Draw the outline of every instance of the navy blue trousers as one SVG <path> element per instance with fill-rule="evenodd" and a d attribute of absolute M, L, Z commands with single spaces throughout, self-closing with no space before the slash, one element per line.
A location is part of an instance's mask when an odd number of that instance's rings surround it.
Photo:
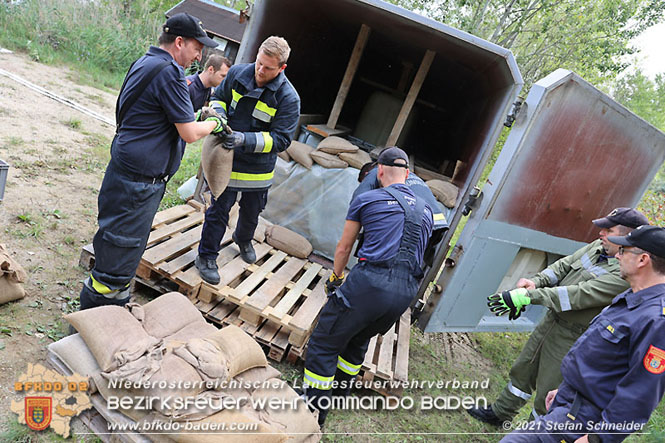
<path fill-rule="evenodd" d="M 238 191 L 226 189 L 218 198 L 212 200 L 212 204 L 206 212 L 199 248 L 199 255 L 204 259 L 216 259 L 220 249 L 220 245 L 228 225 L 230 210 L 237 200 Z M 259 214 L 263 211 L 267 202 L 268 189 L 259 191 L 241 191 L 239 216 L 235 232 L 236 239 L 242 243 L 251 242 L 257 226 Z"/>
<path fill-rule="evenodd" d="M 113 292 L 126 289 L 134 276 L 146 246 L 153 220 L 165 191 L 165 183 L 145 183 L 133 180 L 130 175 L 110 162 L 107 168 L 98 197 L 98 230 L 93 239 L 95 262 L 91 275 L 99 291 L 85 284 L 81 292 L 81 309 L 106 304 L 120 304 L 104 295 L 107 291 Z"/>

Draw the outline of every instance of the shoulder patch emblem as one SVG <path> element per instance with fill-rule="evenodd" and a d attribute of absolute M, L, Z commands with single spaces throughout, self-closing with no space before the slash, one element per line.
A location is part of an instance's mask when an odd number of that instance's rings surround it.
<path fill-rule="evenodd" d="M 643 360 L 645 369 L 650 372 L 654 374 L 660 374 L 665 372 L 665 351 L 652 345 L 651 344 Z"/>

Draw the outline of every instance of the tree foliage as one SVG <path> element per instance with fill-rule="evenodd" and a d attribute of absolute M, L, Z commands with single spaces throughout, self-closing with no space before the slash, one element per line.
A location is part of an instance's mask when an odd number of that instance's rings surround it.
<path fill-rule="evenodd" d="M 490 41 L 513 51 L 527 86 L 558 68 L 571 69 L 594 83 L 602 83 L 628 67 L 619 57 L 634 52 L 628 42 L 635 36 L 662 18 L 665 11 L 665 3 L 661 0 L 388 0 L 393 3 Z"/>

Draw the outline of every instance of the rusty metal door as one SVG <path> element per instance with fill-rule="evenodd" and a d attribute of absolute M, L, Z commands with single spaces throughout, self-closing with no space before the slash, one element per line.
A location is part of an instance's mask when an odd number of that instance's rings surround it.
<path fill-rule="evenodd" d="M 491 314 L 486 307 L 486 297 L 495 291 L 512 288 L 519 277 L 532 275 L 559 257 L 569 254 L 597 237 L 597 230 L 590 221 L 604 215 L 616 207 L 636 205 L 665 158 L 665 135 L 572 72 L 560 69 L 535 84 L 522 107 L 503 149 L 483 188 L 483 197 L 477 209 L 473 211 L 437 283 L 444 291 L 430 296 L 418 321 L 426 332 L 465 331 L 531 330 L 543 314 L 542 307 L 531 306 L 523 317 L 514 322 Z"/>

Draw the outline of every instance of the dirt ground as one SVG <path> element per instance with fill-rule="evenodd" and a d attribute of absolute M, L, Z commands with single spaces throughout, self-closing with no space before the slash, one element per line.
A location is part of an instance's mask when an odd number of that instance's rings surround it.
<path fill-rule="evenodd" d="M 47 344 L 64 336 L 67 327 L 61 316 L 72 309 L 72 300 L 77 298 L 84 272 L 77 264 L 81 246 L 90 242 L 95 230 L 97 208 L 96 199 L 108 156 L 108 151 L 114 128 L 37 92 L 0 74 L 0 159 L 10 164 L 4 198 L 0 205 L 0 241 L 27 272 L 26 298 L 0 306 L 0 432 L 5 430 L 9 420 L 16 420 L 9 407 L 13 391 L 13 383 L 30 363 L 44 362 Z M 76 73 L 66 69 L 47 66 L 32 61 L 24 55 L 0 53 L 0 67 L 12 73 L 113 120 L 116 95 L 92 87 L 78 85 Z"/>

